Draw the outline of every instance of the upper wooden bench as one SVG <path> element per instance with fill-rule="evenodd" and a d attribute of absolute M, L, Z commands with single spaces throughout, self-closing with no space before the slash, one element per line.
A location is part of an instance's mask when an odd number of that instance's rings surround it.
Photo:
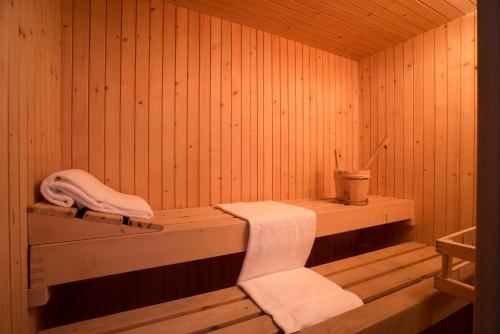
<path fill-rule="evenodd" d="M 129 219 L 119 216 L 87 211 L 83 218 L 74 218 L 78 211 L 74 208 L 59 208 L 45 204 L 36 204 L 29 208 L 28 225 L 30 252 L 30 288 L 46 287 L 69 282 L 98 277 L 236 253 L 245 251 L 248 237 L 248 227 L 246 222 L 212 207 L 191 208 L 155 211 L 153 220 Z M 414 214 L 414 205 L 412 200 L 378 197 L 370 197 L 368 206 L 349 206 L 333 203 L 331 199 L 288 201 L 288 203 L 311 209 L 317 213 L 317 225 L 316 236 L 320 237 L 389 223 L 404 221 L 411 224 Z"/>
<path fill-rule="evenodd" d="M 441 258 L 434 248 L 414 242 L 410 242 L 357 256 L 311 268 L 348 290 L 357 294 L 364 301 L 365 305 L 304 330 L 305 333 L 418 333 L 467 305 L 468 302 L 438 291 L 433 286 L 432 276 L 439 272 L 441 267 Z M 94 319 L 42 331 L 45 334 L 84 333 L 200 333 L 206 332 L 243 334 L 248 333 L 279 333 L 278 329 L 271 319 L 237 286 L 221 290 Z M 454 274 L 456 278 L 464 279 L 470 277 L 473 272 L 470 267 L 460 260 L 456 260 L 454 264 L 457 270 Z"/>

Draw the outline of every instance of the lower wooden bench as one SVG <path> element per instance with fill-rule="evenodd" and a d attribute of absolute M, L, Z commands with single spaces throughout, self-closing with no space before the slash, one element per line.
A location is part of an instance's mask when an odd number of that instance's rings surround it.
<path fill-rule="evenodd" d="M 313 333 L 338 333 L 381 332 L 416 333 L 434 324 L 465 306 L 467 302 L 435 290 L 433 286 L 432 276 L 439 272 L 441 267 L 441 258 L 434 248 L 413 242 L 409 242 L 358 256 L 318 266 L 312 269 L 361 297 L 366 305 L 304 330 Z M 199 333 L 207 332 L 228 333 L 279 333 L 278 329 L 271 319 L 237 286 L 221 290 L 85 321 L 42 331 L 42 333 Z M 465 276 L 472 273 L 465 267 L 455 273 Z M 462 266 L 458 259 L 454 266 Z"/>

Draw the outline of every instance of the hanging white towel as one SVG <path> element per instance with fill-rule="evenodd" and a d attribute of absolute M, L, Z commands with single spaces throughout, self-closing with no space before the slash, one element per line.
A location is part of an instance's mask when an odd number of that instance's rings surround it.
<path fill-rule="evenodd" d="M 316 218 L 315 212 L 300 207 L 272 201 L 223 204 L 217 206 L 224 211 L 248 221 L 250 231 L 248 245 L 242 269 L 238 278 L 238 282 L 275 272 L 303 267 L 309 255 L 315 238 Z"/>
<path fill-rule="evenodd" d="M 153 218 L 153 212 L 147 202 L 142 198 L 135 196 L 118 192 L 105 185 L 92 175 L 82 170 L 73 169 L 56 172 L 46 177 L 43 181 L 40 188 L 42 194 L 45 198 L 49 202 L 59 206 L 70 207 L 75 204 L 80 207 L 85 207 L 95 211 L 118 214 L 129 217 L 149 218 Z"/>
<path fill-rule="evenodd" d="M 249 239 L 244 262 L 237 282 L 265 312 L 271 315 L 278 326 L 286 333 L 293 333 L 339 314 L 346 312 L 364 304 L 359 297 L 341 288 L 324 277 L 304 267 L 315 239 L 316 217 L 315 212 L 297 206 L 271 201 L 265 202 L 239 203 L 217 205 L 223 210 L 249 222 Z"/>

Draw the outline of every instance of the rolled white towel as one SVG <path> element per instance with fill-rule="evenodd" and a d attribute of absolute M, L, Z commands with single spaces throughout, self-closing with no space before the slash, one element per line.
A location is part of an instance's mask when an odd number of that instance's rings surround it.
<path fill-rule="evenodd" d="M 85 207 L 95 211 L 117 214 L 129 217 L 149 218 L 153 218 L 153 211 L 147 202 L 143 199 L 137 196 L 121 193 L 107 186 L 90 174 L 82 170 L 76 169 L 70 169 L 56 172 L 46 177 L 43 181 L 40 188 L 42 194 L 46 200 L 53 204 L 66 207 L 70 207 L 75 204 L 80 207 Z"/>

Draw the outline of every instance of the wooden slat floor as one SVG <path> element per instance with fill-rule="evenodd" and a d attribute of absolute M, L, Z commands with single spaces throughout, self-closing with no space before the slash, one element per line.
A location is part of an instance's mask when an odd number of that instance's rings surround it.
<path fill-rule="evenodd" d="M 237 286 L 221 290 L 129 311 L 46 330 L 41 333 L 114 333 L 118 332 L 135 333 L 198 333 L 214 331 L 218 333 L 275 333 L 280 332 L 269 316 L 264 314 L 256 304 Z M 432 247 L 413 242 L 406 243 L 338 261 L 311 268 L 348 290 L 357 294 L 367 304 L 398 291 L 402 293 L 407 287 L 418 290 L 427 289 L 432 280 L 426 280 L 440 271 L 441 259 Z M 455 310 L 463 307 L 466 303 L 455 303 Z M 366 305 L 357 310 L 365 309 Z M 452 313 L 453 307 L 448 310 Z"/>

